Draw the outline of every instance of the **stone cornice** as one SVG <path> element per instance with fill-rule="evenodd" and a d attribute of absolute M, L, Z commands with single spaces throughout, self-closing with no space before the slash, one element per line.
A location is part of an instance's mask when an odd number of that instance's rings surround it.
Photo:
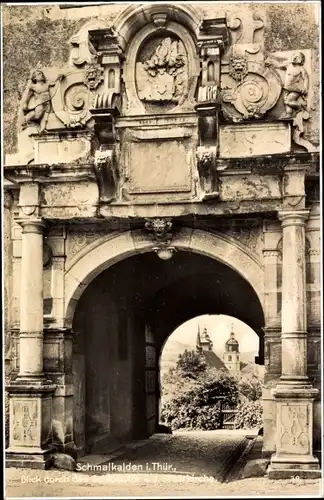
<path fill-rule="evenodd" d="M 72 181 L 95 180 L 95 176 L 92 163 L 88 163 L 84 164 L 52 164 L 54 165 L 44 164 L 16 165 L 4 166 L 4 178 L 14 183 L 35 182 L 44 183 L 65 181 Z"/>
<path fill-rule="evenodd" d="M 313 175 L 319 171 L 319 153 L 299 153 L 295 154 L 263 155 L 245 158 L 215 158 L 216 167 L 220 175 L 229 173 L 236 174 L 244 173 L 259 174 L 278 174 L 286 172 L 288 170 L 305 170 L 306 175 Z M 30 181 L 43 183 L 64 181 L 95 180 L 94 170 L 92 161 L 81 164 L 52 164 L 6 165 L 4 167 L 4 177 L 15 184 Z"/>
<path fill-rule="evenodd" d="M 252 173 L 259 173 L 278 174 L 283 173 L 288 170 L 305 170 L 307 176 L 307 173 L 314 174 L 314 170 L 319 171 L 319 165 L 320 155 L 317 153 L 296 153 L 278 154 L 254 156 L 238 158 L 217 158 L 216 161 L 217 170 L 225 172 L 229 170 L 234 171 L 242 171 Z"/>

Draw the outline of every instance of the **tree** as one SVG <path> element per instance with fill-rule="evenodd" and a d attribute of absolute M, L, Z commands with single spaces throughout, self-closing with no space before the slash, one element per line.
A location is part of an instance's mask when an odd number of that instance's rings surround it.
<path fill-rule="evenodd" d="M 260 380 L 255 376 L 250 377 L 243 377 L 239 380 L 238 385 L 240 394 L 243 396 L 242 400 L 256 401 L 262 398 L 262 384 Z"/>
<path fill-rule="evenodd" d="M 195 379 L 202 373 L 206 371 L 207 367 L 206 361 L 202 355 L 194 350 L 190 351 L 186 349 L 183 354 L 180 354 L 176 365 L 176 371 L 180 376 Z"/>

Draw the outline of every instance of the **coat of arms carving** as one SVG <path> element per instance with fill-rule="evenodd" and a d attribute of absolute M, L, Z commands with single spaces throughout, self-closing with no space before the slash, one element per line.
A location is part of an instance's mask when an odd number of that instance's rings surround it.
<path fill-rule="evenodd" d="M 138 96 L 140 100 L 155 103 L 163 103 L 167 102 L 177 104 L 181 104 L 187 96 L 188 92 L 187 88 L 188 76 L 188 63 L 186 51 L 183 43 L 179 39 L 168 37 L 153 40 L 147 49 L 141 51 L 136 67 L 136 79 Z"/>

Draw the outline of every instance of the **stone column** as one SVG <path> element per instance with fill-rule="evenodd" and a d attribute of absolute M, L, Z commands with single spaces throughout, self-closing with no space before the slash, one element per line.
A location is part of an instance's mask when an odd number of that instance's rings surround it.
<path fill-rule="evenodd" d="M 18 379 L 41 381 L 39 380 L 44 380 L 43 367 L 43 233 L 44 223 L 40 220 L 35 219 L 20 222 L 22 229 L 22 248 L 21 271 L 20 315 L 20 369 Z"/>
<path fill-rule="evenodd" d="M 293 476 L 306 477 L 319 477 L 320 473 L 318 461 L 313 455 L 313 402 L 318 392 L 311 384 L 307 376 L 307 333 L 305 261 L 305 223 L 310 212 L 304 209 L 296 211 L 283 211 L 279 213 L 279 217 L 282 222 L 283 241 L 282 260 L 282 373 L 277 387 L 272 391 L 276 401 L 276 453 L 272 456 L 269 471 L 269 478 L 277 479 L 288 478 Z"/>
<path fill-rule="evenodd" d="M 56 386 L 46 380 L 43 371 L 43 232 L 44 224 L 42 220 L 37 218 L 27 218 L 19 222 L 22 227 L 21 286 L 20 295 L 20 333 L 19 350 L 20 370 L 17 378 L 8 385 L 7 389 L 10 396 L 10 432 L 9 447 L 6 454 L 6 465 L 19 467 L 47 468 L 51 463 L 52 419 L 52 396 Z"/>

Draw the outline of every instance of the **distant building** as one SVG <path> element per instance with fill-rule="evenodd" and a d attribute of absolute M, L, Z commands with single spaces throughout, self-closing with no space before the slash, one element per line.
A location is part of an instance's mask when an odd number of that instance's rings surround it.
<path fill-rule="evenodd" d="M 213 348 L 213 344 L 210 338 L 206 326 L 201 334 L 199 325 L 198 327 L 196 346 L 197 351 L 203 355 L 206 361 L 207 366 L 215 368 L 219 370 L 221 369 L 226 370 L 226 367 L 222 360 L 220 359 L 212 349 Z"/>
<path fill-rule="evenodd" d="M 240 361 L 239 344 L 235 337 L 232 326 L 232 329 L 229 340 L 225 344 L 225 350 L 223 356 L 223 360 L 226 367 L 230 372 L 240 372 L 241 364 L 240 366 Z"/>

